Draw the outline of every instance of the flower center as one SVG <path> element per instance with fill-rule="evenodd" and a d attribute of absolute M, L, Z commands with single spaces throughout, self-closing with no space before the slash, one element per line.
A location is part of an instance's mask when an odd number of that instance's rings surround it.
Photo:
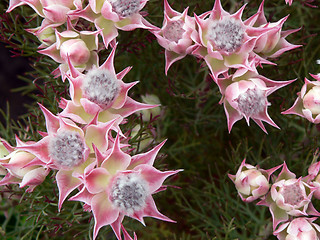
<path fill-rule="evenodd" d="M 112 10 L 118 14 L 120 16 L 124 18 L 127 17 L 129 17 L 134 14 L 138 12 L 140 7 L 140 0 L 109 0 L 112 6 Z"/>
<path fill-rule="evenodd" d="M 120 85 L 118 79 L 111 73 L 105 69 L 94 69 L 89 71 L 88 72 L 84 80 L 83 87 L 84 96 L 91 101 L 97 104 L 104 109 L 108 108 L 118 95 L 120 91 Z"/>
<path fill-rule="evenodd" d="M 51 138 L 49 142 L 49 156 L 53 159 L 55 164 L 59 166 L 66 167 L 74 167 L 79 165 L 83 162 L 84 158 L 83 154 L 85 147 L 82 139 L 80 135 L 76 132 L 67 130 L 63 132 L 58 133 L 55 137 Z"/>
<path fill-rule="evenodd" d="M 256 115 L 260 113 L 261 112 L 263 112 L 267 104 L 267 99 L 263 91 L 255 87 L 256 88 L 250 89 L 250 88 L 245 92 L 239 95 L 239 97 L 234 101 L 237 101 L 239 110 L 241 113 L 248 117 Z"/>
<path fill-rule="evenodd" d="M 284 202 L 286 203 L 294 206 L 297 205 L 304 200 L 304 194 L 302 190 L 301 189 L 299 182 L 297 182 L 290 185 L 284 186 L 283 188 L 283 192 L 282 194 L 284 198 Z"/>
<path fill-rule="evenodd" d="M 146 199 L 148 192 L 148 187 L 147 182 L 143 179 L 136 173 L 129 173 L 131 174 L 121 175 L 116 178 L 111 189 L 110 199 L 113 205 L 117 208 L 122 212 L 128 214 L 126 215 L 131 215 L 135 212 L 141 210 L 145 205 Z"/>
<path fill-rule="evenodd" d="M 212 21 L 208 28 L 207 37 L 209 41 L 213 44 L 216 49 L 225 51 L 229 53 L 235 52 L 235 51 L 241 47 L 245 33 L 240 21 L 236 20 L 233 18 L 224 18 L 224 19 L 216 21 Z"/>
<path fill-rule="evenodd" d="M 167 39 L 171 41 L 173 41 L 177 43 L 182 37 L 182 36 L 185 31 L 183 28 L 184 23 L 180 18 L 180 20 L 168 22 L 166 26 L 163 30 L 163 36 Z"/>

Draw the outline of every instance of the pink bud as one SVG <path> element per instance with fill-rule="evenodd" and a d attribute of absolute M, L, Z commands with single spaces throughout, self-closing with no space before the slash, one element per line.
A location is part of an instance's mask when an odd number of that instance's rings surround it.
<path fill-rule="evenodd" d="M 84 41 L 80 39 L 71 39 L 62 43 L 60 49 L 60 54 L 63 60 L 66 62 L 68 61 L 68 55 L 73 65 L 76 66 L 82 65 L 87 63 L 90 57 L 90 52 L 86 45 Z"/>
<path fill-rule="evenodd" d="M 309 109 L 312 113 L 313 114 L 320 114 L 320 86 L 314 86 L 309 90 L 303 98 L 303 104 L 304 108 Z"/>
<path fill-rule="evenodd" d="M 270 187 L 269 180 L 270 176 L 274 170 L 270 171 L 266 171 L 245 163 L 244 159 L 237 172 L 236 175 L 229 175 L 230 179 L 234 182 L 236 188 L 242 200 L 246 202 L 251 202 L 263 196 L 268 193 Z"/>
<path fill-rule="evenodd" d="M 298 115 L 307 119 L 311 122 L 315 124 L 316 124 L 320 123 L 320 96 L 319 98 L 320 90 L 320 82 L 318 78 L 314 75 L 310 74 L 318 81 L 311 81 L 306 78 L 305 79 L 305 83 L 302 87 L 300 92 L 298 93 L 298 97 L 292 107 L 281 113 L 286 114 L 294 114 Z"/>
<path fill-rule="evenodd" d="M 235 180 L 235 184 L 236 188 L 240 194 L 245 195 L 243 196 L 256 195 L 253 197 L 259 197 L 264 195 L 268 192 L 269 188 L 269 183 L 266 177 L 258 170 L 254 168 L 254 169 L 245 170 L 238 175 Z M 260 187 L 259 191 L 253 191 Z"/>

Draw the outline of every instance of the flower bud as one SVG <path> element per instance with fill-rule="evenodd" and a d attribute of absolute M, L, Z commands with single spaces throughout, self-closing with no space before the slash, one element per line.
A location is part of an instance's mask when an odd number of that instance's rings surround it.
<path fill-rule="evenodd" d="M 236 174 L 237 175 L 228 175 L 234 183 L 237 190 L 242 200 L 246 202 L 251 202 L 263 196 L 268 193 L 270 187 L 269 180 L 270 173 L 264 170 L 245 163 L 245 159 L 241 165 Z"/>
<path fill-rule="evenodd" d="M 298 97 L 292 107 L 281 113 L 286 114 L 295 114 L 297 115 L 305 118 L 311 122 L 315 124 L 316 124 L 320 123 L 320 96 L 319 98 L 320 90 L 320 78 L 316 77 L 318 76 L 310 74 L 318 81 L 311 81 L 306 78 L 305 79 L 305 83 L 302 87 L 300 92 L 298 93 Z"/>
<path fill-rule="evenodd" d="M 303 98 L 303 107 L 310 110 L 312 114 L 316 114 L 314 115 L 320 114 L 320 86 L 314 86 L 307 92 Z"/>
<path fill-rule="evenodd" d="M 63 60 L 66 62 L 68 61 L 67 57 L 69 56 L 71 61 L 74 66 L 78 66 L 83 65 L 87 63 L 90 57 L 90 52 L 86 44 L 83 40 L 79 39 L 71 39 L 62 43 L 60 49 L 60 54 Z"/>
<path fill-rule="evenodd" d="M 139 111 L 137 114 L 142 114 L 142 119 L 144 122 L 148 122 L 149 121 L 151 116 L 153 118 L 160 115 L 161 114 L 161 110 L 160 106 L 159 106 Z M 143 103 L 155 105 L 161 105 L 160 100 L 157 95 L 151 94 L 147 94 L 141 97 L 143 102 Z"/>

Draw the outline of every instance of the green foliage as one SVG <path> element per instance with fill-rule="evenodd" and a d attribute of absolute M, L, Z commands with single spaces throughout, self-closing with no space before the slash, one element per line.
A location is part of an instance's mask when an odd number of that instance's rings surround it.
<path fill-rule="evenodd" d="M 279 114 L 291 106 L 306 77 L 310 79 L 309 73 L 319 73 L 320 67 L 315 61 L 320 57 L 319 33 L 320 27 L 314 16 L 320 17 L 318 9 L 308 7 L 303 0 L 295 0 L 290 8 L 283 0 L 265 1 L 265 13 L 269 21 L 276 21 L 291 14 L 283 28 L 292 29 L 301 27 L 300 31 L 289 36 L 288 41 L 294 44 L 302 44 L 302 47 L 286 53 L 274 61 L 278 66 L 269 65 L 259 69 L 259 73 L 273 80 L 286 80 L 298 78 L 296 82 L 276 92 L 269 97 L 271 105 L 268 109 L 270 115 L 282 130 L 267 126 L 268 136 L 252 122 L 249 128 L 243 119 L 235 124 L 229 135 L 223 106 L 219 105 L 220 95 L 218 88 L 208 75 L 209 71 L 202 62 L 193 57 L 189 56 L 173 64 L 166 77 L 164 73 L 164 51 L 149 31 L 138 29 L 132 32 L 120 32 L 118 49 L 115 59 L 115 66 L 117 73 L 129 65 L 134 67 L 125 78 L 124 82 L 141 81 L 130 92 L 131 97 L 140 101 L 140 95 L 148 93 L 157 95 L 160 99 L 164 113 L 163 118 L 143 124 L 138 116 L 131 116 L 124 128 L 124 132 L 130 131 L 137 123 L 142 125 L 140 133 L 150 134 L 155 128 L 157 140 L 168 139 L 155 165 L 162 170 L 173 169 L 184 169 L 184 171 L 166 181 L 169 189 L 154 196 L 160 212 L 177 221 L 176 224 L 150 219 L 146 220 L 147 227 L 143 227 L 140 223 L 127 218 L 124 223 L 131 235 L 134 230 L 140 239 L 172 239 L 176 240 L 209 239 L 241 240 L 250 239 L 276 239 L 272 234 L 271 215 L 267 208 L 242 202 L 227 174 L 234 174 L 245 157 L 252 166 L 258 164 L 265 169 L 271 168 L 286 161 L 288 168 L 299 176 L 304 176 L 320 143 L 319 130 L 316 126 L 297 116 Z M 15 133 L 23 140 L 39 140 L 40 136 L 36 131 L 45 131 L 45 121 L 36 103 L 37 101 L 54 113 L 59 113 L 58 101 L 61 97 L 68 98 L 68 84 L 62 82 L 60 78 L 55 78 L 50 74 L 58 65 L 48 57 L 36 53 L 39 43 L 35 37 L 28 33 L 23 29 L 39 26 L 42 19 L 35 16 L 34 11 L 26 6 L 19 7 L 9 14 L 3 13 L 9 4 L 3 1 L 0 5 L 1 11 L 1 41 L 17 54 L 27 57 L 34 70 L 19 77 L 27 83 L 16 91 L 34 98 L 35 103 L 27 107 L 29 111 L 16 122 L 10 121 L 9 108 L 0 110 L 5 123 L 0 125 L 0 136 L 14 144 Z M 66 201 L 59 213 L 57 209 L 58 191 L 52 174 L 32 193 L 27 193 L 16 186 L 1 187 L 1 196 L 0 235 L 6 239 L 91 239 L 93 226 L 92 213 L 84 212 L 80 203 Z M 199 14 L 211 10 L 214 2 L 201 0 L 185 1 L 169 1 L 175 10 L 181 12 L 189 5 L 189 14 L 195 13 Z M 144 10 L 149 13 L 147 20 L 160 27 L 163 19 L 163 2 L 158 0 L 150 0 Z M 260 1 L 256 0 L 249 2 L 243 14 L 243 20 L 257 12 Z M 234 12 L 244 4 L 238 1 L 223 1 L 223 7 Z M 98 239 L 115 239 L 110 227 L 103 227 L 100 232 Z M 101 62 L 109 55 L 109 50 L 100 51 Z M 140 139 L 132 139 L 130 143 L 137 143 Z M 320 211 L 320 204 L 315 204 Z M 139 148 L 134 153 L 141 152 Z"/>

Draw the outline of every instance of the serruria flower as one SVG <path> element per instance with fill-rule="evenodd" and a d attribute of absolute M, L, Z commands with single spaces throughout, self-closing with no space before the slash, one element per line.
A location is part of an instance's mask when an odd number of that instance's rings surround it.
<path fill-rule="evenodd" d="M 313 206 L 311 200 L 313 194 L 316 189 L 303 181 L 301 177 L 297 179 L 295 174 L 289 171 L 286 164 L 284 162 L 282 170 L 271 187 L 270 193 L 261 201 L 257 204 L 268 206 L 273 218 L 273 228 L 275 229 L 279 223 L 287 221 L 291 215 L 296 217 L 312 215 L 315 216 L 320 216 L 320 214 Z"/>
<path fill-rule="evenodd" d="M 3 152 L 0 157 L 0 165 L 1 175 L 6 175 L 0 180 L 0 185 L 19 184 L 19 187 L 22 188 L 28 186 L 27 192 L 33 192 L 34 188 L 43 182 L 50 171 L 50 169 L 39 165 L 28 165 L 37 158 L 32 154 L 28 152 L 24 151 L 18 150 L 11 146 L 5 141 L 1 139 L 1 147 L 4 147 Z"/>
<path fill-rule="evenodd" d="M 79 177 L 83 175 L 87 167 L 95 161 L 95 158 L 89 156 L 90 152 L 94 153 L 93 146 L 94 145 L 104 152 L 109 148 L 109 131 L 115 126 L 115 120 L 97 125 L 89 124 L 83 129 L 79 128 L 75 123 L 68 119 L 60 117 L 54 115 L 41 105 L 39 105 L 45 116 L 47 131 L 46 133 L 41 133 L 43 137 L 40 141 L 31 143 L 24 143 L 18 139 L 17 149 L 31 153 L 36 157 L 33 161 L 29 163 L 30 166 L 41 165 L 44 167 L 58 170 L 56 175 L 56 179 L 59 190 L 59 202 L 58 206 L 60 211 L 63 202 L 68 195 L 83 183 Z"/>
<path fill-rule="evenodd" d="M 70 200 L 82 201 L 89 206 L 92 211 L 95 220 L 94 231 L 94 240 L 97 236 L 100 228 L 110 224 L 118 239 L 121 239 L 121 223 L 125 215 L 134 218 L 144 224 L 143 217 L 147 216 L 156 218 L 161 220 L 173 222 L 172 220 L 160 213 L 157 209 L 153 199 L 151 195 L 163 189 L 162 188 L 163 181 L 168 177 L 177 173 L 180 170 L 162 172 L 156 169 L 152 166 L 158 152 L 165 142 L 163 142 L 148 152 L 130 157 L 131 156 L 123 152 L 120 148 L 119 135 L 117 137 L 114 146 L 104 154 L 96 148 L 96 168 L 92 169 L 85 174 L 84 181 L 84 187 L 78 194 L 70 198 Z"/>
<path fill-rule="evenodd" d="M 264 14 L 264 2 L 263 0 L 257 12 L 257 13 L 252 16 L 245 21 L 246 24 L 253 27 L 264 28 L 269 28 L 270 30 L 264 34 L 261 35 L 257 40 L 254 47 L 253 52 L 258 54 L 263 58 L 274 58 L 278 57 L 283 53 L 290 50 L 300 47 L 302 45 L 295 45 L 288 42 L 285 38 L 289 35 L 300 30 L 301 29 L 295 29 L 283 31 L 282 30 L 283 25 L 289 16 L 287 16 L 276 22 L 268 22 Z"/>
<path fill-rule="evenodd" d="M 187 15 L 188 9 L 187 7 L 182 14 L 172 9 L 167 0 L 164 0 L 164 19 L 162 28 L 152 31 L 157 38 L 158 42 L 165 50 L 165 57 L 166 63 L 165 68 L 165 72 L 167 75 L 168 70 L 173 63 L 183 58 L 188 54 L 189 54 L 193 51 L 195 46 L 191 36 L 196 30 L 196 26 L 194 18 Z"/>
<path fill-rule="evenodd" d="M 128 67 L 116 75 L 113 63 L 116 47 L 114 47 L 108 58 L 100 67 L 91 69 L 85 74 L 83 74 L 73 67 L 73 64 L 69 61 L 70 74 L 68 74 L 68 78 L 70 81 L 70 92 L 71 100 L 61 99 L 60 107 L 64 109 L 59 115 L 61 116 L 70 118 L 79 123 L 90 123 L 97 115 L 97 121 L 102 122 L 106 122 L 111 120 L 124 118 L 137 111 L 156 107 L 157 105 L 139 103 L 128 96 L 128 91 L 138 82 L 124 83 L 122 80 L 125 75 L 130 71 L 131 67 Z"/>
<path fill-rule="evenodd" d="M 60 64 L 59 68 L 54 71 L 55 75 L 57 76 L 61 75 L 63 82 L 65 79 L 65 74 L 69 71 L 68 62 L 69 60 L 73 65 L 74 67 L 81 71 L 90 69 L 94 66 L 98 66 L 98 56 L 97 52 L 98 48 L 98 37 L 99 31 L 92 32 L 88 31 L 78 31 L 73 27 L 70 18 L 68 21 L 68 26 L 66 31 L 60 32 L 55 28 L 56 41 L 55 43 L 44 49 L 37 51 L 40 53 L 48 56 Z"/>
<path fill-rule="evenodd" d="M 201 18 L 195 15 L 195 19 L 198 27 L 199 37 L 200 41 L 197 48 L 192 53 L 202 58 L 206 61 L 212 75 L 216 77 L 220 74 L 226 72 L 230 68 L 237 68 L 241 67 L 250 70 L 255 70 L 255 65 L 250 64 L 249 60 L 250 52 L 252 53 L 256 40 L 263 34 L 271 30 L 268 28 L 258 28 L 250 26 L 241 20 L 241 18 L 245 5 L 235 13 L 231 15 L 222 8 L 220 0 L 216 0 L 213 8 L 208 18 Z"/>
<path fill-rule="evenodd" d="M 42 30 L 51 27 L 57 27 L 63 24 L 67 21 L 68 16 L 71 16 L 73 12 L 78 11 L 82 9 L 82 0 L 58 0 L 54 1 L 40 0 L 10 0 L 9 5 L 7 12 L 11 12 L 15 8 L 22 5 L 28 5 L 35 10 L 38 15 L 44 18 L 40 27 L 39 30 Z"/>
<path fill-rule="evenodd" d="M 108 48 L 109 44 L 112 43 L 112 47 L 114 46 L 116 37 L 118 36 L 118 29 L 125 31 L 131 31 L 137 28 L 147 29 L 151 30 L 157 28 L 144 19 L 140 12 L 147 2 L 147 0 L 90 0 L 88 6 L 82 10 L 73 13 L 73 16 L 81 17 L 89 21 L 94 22 L 96 28 L 100 31 L 105 47 Z"/>
<path fill-rule="evenodd" d="M 258 166 L 256 167 L 249 164 L 245 163 L 245 159 L 244 159 L 235 175 L 228 174 L 229 177 L 234 183 L 239 195 L 243 201 L 247 202 L 251 202 L 257 199 L 262 197 L 267 194 L 270 188 L 269 182 L 271 174 L 281 167 L 281 165 L 271 169 L 267 170 L 260 169 Z"/>
<path fill-rule="evenodd" d="M 314 223 L 313 222 L 318 218 L 311 218 L 299 217 L 287 222 L 280 225 L 278 229 L 273 233 L 280 240 L 319 240 L 320 238 L 320 226 Z"/>
<path fill-rule="evenodd" d="M 299 96 L 298 97 L 292 107 L 281 113 L 284 114 L 294 114 L 305 118 L 311 122 L 315 124 L 316 124 L 320 123 L 320 76 L 310 74 L 313 78 L 317 80 L 318 81 L 311 81 L 306 78 L 305 79 L 305 83 L 302 87 L 301 91 L 297 94 Z"/>
<path fill-rule="evenodd" d="M 267 99 L 267 97 L 276 90 L 289 84 L 296 80 L 284 81 L 274 81 L 264 77 L 255 72 L 244 69 L 239 69 L 236 73 L 231 76 L 228 75 L 222 78 L 213 78 L 218 85 L 221 93 L 223 94 L 220 104 L 224 103 L 224 107 L 227 118 L 229 132 L 230 132 L 234 123 L 243 118 L 244 117 L 249 125 L 250 118 L 256 122 L 263 131 L 267 133 L 262 121 L 266 122 L 272 126 L 279 128 L 270 117 L 267 112 L 267 108 L 270 104 Z"/>

